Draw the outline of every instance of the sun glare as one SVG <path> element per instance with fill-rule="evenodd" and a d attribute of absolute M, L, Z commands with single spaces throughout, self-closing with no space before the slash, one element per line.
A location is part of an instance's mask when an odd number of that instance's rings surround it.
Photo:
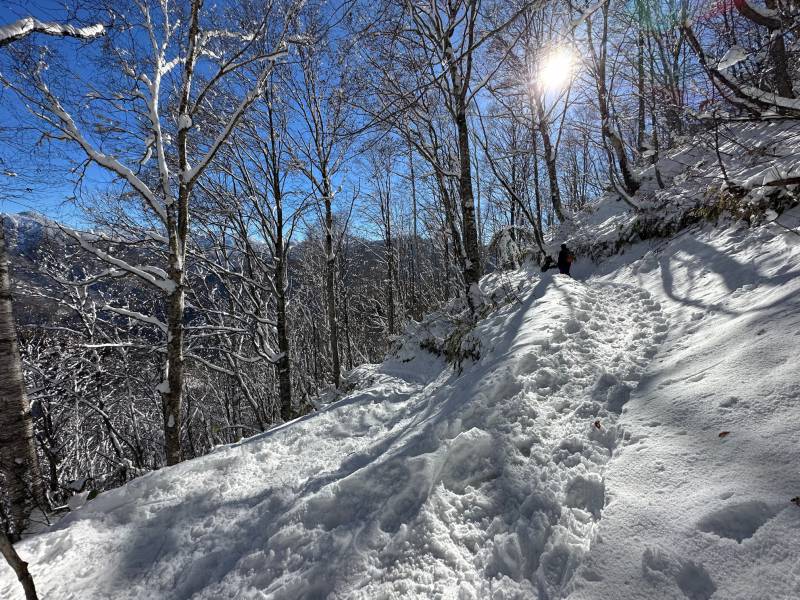
<path fill-rule="evenodd" d="M 575 62 L 575 58 L 573 52 L 567 48 L 558 48 L 549 53 L 544 60 L 539 71 L 538 80 L 539 86 L 546 90 L 558 90 L 564 88 L 571 79 Z"/>

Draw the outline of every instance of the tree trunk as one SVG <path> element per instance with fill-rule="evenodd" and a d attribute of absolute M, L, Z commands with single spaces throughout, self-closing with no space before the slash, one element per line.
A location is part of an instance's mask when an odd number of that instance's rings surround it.
<path fill-rule="evenodd" d="M 331 198 L 332 189 L 329 183 L 325 177 L 324 188 L 325 218 L 325 253 L 326 267 L 325 271 L 326 283 L 327 315 L 330 334 L 330 348 L 332 364 L 332 382 L 338 389 L 341 384 L 341 369 L 339 353 L 338 330 L 335 287 L 335 271 L 336 259 L 333 240 L 333 218 Z"/>
<path fill-rule="evenodd" d="M 472 184 L 471 169 L 471 157 L 469 147 L 469 138 L 466 112 L 463 108 L 458 111 L 456 121 L 458 132 L 460 170 L 459 183 L 459 192 L 462 215 L 462 227 L 463 247 L 465 256 L 464 273 L 464 282 L 468 304 L 473 311 L 477 308 L 474 304 L 474 299 L 471 293 L 472 285 L 477 285 L 482 273 L 482 268 L 480 258 L 480 246 L 477 233 L 477 224 Z"/>
<path fill-rule="evenodd" d="M 166 389 L 162 388 L 162 396 L 164 420 L 165 444 L 165 450 L 167 465 L 175 465 L 182 461 L 180 428 L 181 423 L 183 392 L 184 368 L 183 346 L 184 336 L 183 319 L 185 304 L 185 293 L 183 285 L 179 285 L 176 289 L 168 298 L 168 325 Z"/>
<path fill-rule="evenodd" d="M 444 254 L 443 258 L 445 273 L 445 295 L 444 300 L 446 301 L 451 298 L 451 282 L 452 278 L 451 269 L 450 246 L 448 234 L 446 228 L 442 227 L 442 234 L 444 249 Z M 457 239 L 455 243 L 458 243 Z"/>
<path fill-rule="evenodd" d="M 280 172 L 281 167 L 274 116 L 272 91 L 266 92 L 270 142 L 270 163 L 272 191 L 275 205 L 275 258 L 276 262 L 275 277 L 276 311 L 276 328 L 278 348 L 280 355 L 277 365 L 279 384 L 279 397 L 281 409 L 281 417 L 284 422 L 293 419 L 290 350 L 287 323 L 287 302 L 286 298 L 288 249 L 284 237 L 283 195 Z"/>
<path fill-rule="evenodd" d="M 14 322 L 9 272 L 9 261 L 6 249 L 3 223 L 0 219 L 0 471 L 9 507 L 9 522 L 11 539 L 16 539 L 27 525 L 30 514 L 37 502 L 42 500 L 41 480 L 39 476 L 33 434 L 32 416 L 25 389 Z"/>
<path fill-rule="evenodd" d="M 602 8 L 601 12 L 603 20 L 602 25 L 602 33 L 599 43 L 599 56 L 595 50 L 591 24 L 591 20 L 587 20 L 588 43 L 595 62 L 597 93 L 598 91 L 598 105 L 601 121 L 601 130 L 604 142 L 610 154 L 615 157 L 624 183 L 626 194 L 633 195 L 638 189 L 640 184 L 630 167 L 625 147 L 623 141 L 614 131 L 609 108 L 606 72 L 608 45 L 608 15 L 609 7 L 607 2 Z M 613 179 L 614 175 L 612 170 L 609 176 Z M 608 168 L 613 169 L 612 160 Z"/>
<path fill-rule="evenodd" d="M 1 528 L 0 530 L 0 551 L 16 574 L 24 590 L 26 599 L 29 600 L 39 600 L 35 588 L 34 582 L 28 570 L 26 562 L 22 560 Z"/>
<path fill-rule="evenodd" d="M 641 155 L 644 151 L 646 128 L 645 82 L 644 51 L 644 32 L 640 27 L 637 36 L 637 93 L 638 97 L 637 116 L 637 150 Z M 643 12 L 640 1 L 638 8 L 640 22 L 643 22 Z"/>
<path fill-rule="evenodd" d="M 287 307 L 286 296 L 286 251 L 284 247 L 283 232 L 282 200 L 276 200 L 276 238 L 275 249 L 276 259 L 275 282 L 276 304 L 276 328 L 278 347 L 280 357 L 277 362 L 281 411 L 281 417 L 284 422 L 293 419 L 290 355 L 290 348 L 288 334 L 286 312 Z M 279 179 L 273 178 L 273 186 L 279 189 Z M 280 190 L 276 188 L 273 193 L 279 194 L 275 197 L 280 199 Z"/>
<path fill-rule="evenodd" d="M 509 232 L 511 239 L 515 242 L 517 242 L 516 220 L 516 209 L 518 194 L 512 192 L 509 196 L 509 206 L 510 210 L 509 217 Z M 517 183 L 517 165 L 516 160 L 511 160 L 511 179 L 512 185 L 516 187 Z"/>
<path fill-rule="evenodd" d="M 547 168 L 552 206 L 555 213 L 560 221 L 564 221 L 564 216 L 563 212 L 555 153 L 550 136 L 549 126 L 541 98 L 537 95 L 535 99 L 539 131 L 542 138 L 545 163 Z"/>
<path fill-rule="evenodd" d="M 536 215 L 536 221 L 535 226 L 537 229 L 539 237 L 543 240 L 543 225 L 542 202 L 539 180 L 539 170 L 537 142 L 537 137 L 535 129 L 531 128 L 532 150 L 533 159 L 532 163 L 534 179 L 534 195 Z"/>
<path fill-rule="evenodd" d="M 389 336 L 396 333 L 396 321 L 395 298 L 396 264 L 393 240 L 391 210 L 391 186 L 388 182 L 386 190 L 380 192 L 380 207 L 384 230 L 384 249 L 387 269 L 386 276 L 387 280 L 385 289 L 387 310 L 387 328 Z"/>
<path fill-rule="evenodd" d="M 292 395 L 290 358 L 289 354 L 290 350 L 286 317 L 285 276 L 286 266 L 284 258 L 277 261 L 275 277 L 276 293 L 276 324 L 278 348 L 280 356 L 277 362 L 281 411 L 281 416 L 284 422 L 290 420 L 295 416 L 292 407 Z"/>
<path fill-rule="evenodd" d="M 411 268 L 412 308 L 411 312 L 414 319 L 421 320 L 421 314 L 419 308 L 418 295 L 419 279 L 418 266 L 418 222 L 415 172 L 414 168 L 413 151 L 410 143 L 408 147 L 412 203 L 412 214 L 413 228 L 411 250 Z"/>

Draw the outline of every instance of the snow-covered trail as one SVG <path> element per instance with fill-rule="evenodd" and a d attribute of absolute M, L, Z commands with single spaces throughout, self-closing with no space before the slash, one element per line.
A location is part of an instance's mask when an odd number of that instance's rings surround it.
<path fill-rule="evenodd" d="M 495 307 L 464 340 L 481 354 L 458 370 L 418 346 L 424 335 L 443 335 L 446 328 L 435 323 L 407 338 L 395 358 L 356 370 L 354 391 L 312 415 L 204 457 L 145 476 L 93 500 L 49 530 L 19 544 L 44 599 L 393 599 L 397 598 L 587 600 L 601 599 L 788 600 L 800 597 L 800 509 L 789 501 L 800 494 L 799 385 L 796 366 L 800 359 L 800 237 L 776 226 L 688 232 L 678 239 L 635 247 L 576 279 L 522 271 L 488 276 L 482 285 L 517 299 Z M 21 598 L 21 590 L 6 565 L 0 565 L 0 598 Z M 800 225 L 800 209 L 781 217 Z"/>
<path fill-rule="evenodd" d="M 379 510 L 391 534 L 354 560 L 362 574 L 333 597 L 392 598 L 410 595 L 423 598 L 555 598 L 569 579 L 592 538 L 605 502 L 602 469 L 623 435 L 614 422 L 666 326 L 657 304 L 631 286 L 583 284 L 560 276 L 548 276 L 533 289 L 522 306 L 510 306 L 480 325 L 477 332 L 485 352 L 481 361 L 459 380 L 443 387 L 430 397 L 436 411 L 417 439 L 383 464 L 374 464 L 357 476 L 367 485 L 403 473 L 390 503 Z"/>
<path fill-rule="evenodd" d="M 64 519 L 52 532 L 32 537 L 21 545 L 44 598 L 278 598 L 558 598 L 594 537 L 607 498 L 602 473 L 615 447 L 626 442 L 617 417 L 668 327 L 657 302 L 637 286 L 603 282 L 584 283 L 548 274 L 539 279 L 521 272 L 513 275 L 519 301 L 497 308 L 471 333 L 482 357 L 458 372 L 423 350 L 359 370 L 359 389 L 318 413 L 197 460 L 142 477 L 123 488 L 106 493 Z M 1 568 L 0 596 L 20 597 L 9 571 Z"/>

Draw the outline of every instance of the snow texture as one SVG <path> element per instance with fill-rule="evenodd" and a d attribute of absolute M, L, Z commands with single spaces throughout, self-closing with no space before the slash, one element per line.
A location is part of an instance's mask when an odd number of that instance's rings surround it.
<path fill-rule="evenodd" d="M 800 385 L 794 365 L 800 357 L 798 334 L 800 299 L 800 236 L 772 222 L 752 229 L 735 224 L 723 231 L 693 231 L 646 250 L 644 244 L 605 266 L 606 275 L 592 278 L 599 282 L 626 279 L 653 293 L 669 323 L 665 340 L 629 400 L 619 424 L 630 438 L 605 471 L 606 488 L 611 495 L 594 545 L 567 589 L 566 597 L 574 600 L 604 598 L 790 599 L 800 597 L 800 573 L 798 569 L 800 510 L 789 500 L 800 492 L 796 425 L 800 416 Z M 781 224 L 798 229 L 800 209 L 780 215 Z"/>
<path fill-rule="evenodd" d="M 448 333 L 440 316 L 411 329 L 393 357 L 380 365 L 364 365 L 349 376 L 357 389 L 314 414 L 196 460 L 144 476 L 79 507 L 48 532 L 32 536 L 19 545 L 45 598 L 575 598 L 791 598 L 797 595 L 800 511 L 788 501 L 800 488 L 796 437 L 798 383 L 796 378 L 800 247 L 797 236 L 769 223 L 761 227 L 692 232 L 654 246 L 642 244 L 596 269 L 576 262 L 577 279 L 523 270 L 483 278 L 484 298 L 504 297 L 473 331 L 482 357 L 458 371 L 418 347 L 423 336 Z M 20 598 L 14 576 L 2 566 L 0 592 L 3 598 Z"/>

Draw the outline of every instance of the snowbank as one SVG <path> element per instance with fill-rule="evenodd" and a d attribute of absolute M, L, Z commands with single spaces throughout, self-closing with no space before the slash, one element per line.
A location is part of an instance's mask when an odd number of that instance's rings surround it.
<path fill-rule="evenodd" d="M 615 192 L 609 192 L 562 224 L 551 236 L 553 254 L 561 242 L 565 241 L 581 255 L 602 260 L 637 242 L 659 237 L 668 238 L 678 234 L 689 225 L 705 222 L 717 224 L 726 220 L 747 219 L 752 224 L 759 224 L 770 211 L 782 211 L 798 204 L 800 197 L 800 185 L 788 186 L 794 195 L 787 193 L 787 187 L 775 186 L 776 181 L 800 177 L 800 130 L 797 121 L 771 121 L 765 122 L 720 124 L 716 132 L 712 129 L 699 132 L 662 156 L 655 167 L 649 166 L 640 173 L 641 187 L 634 199 L 639 209 L 633 210 Z M 664 186 L 659 185 L 656 169 Z"/>

